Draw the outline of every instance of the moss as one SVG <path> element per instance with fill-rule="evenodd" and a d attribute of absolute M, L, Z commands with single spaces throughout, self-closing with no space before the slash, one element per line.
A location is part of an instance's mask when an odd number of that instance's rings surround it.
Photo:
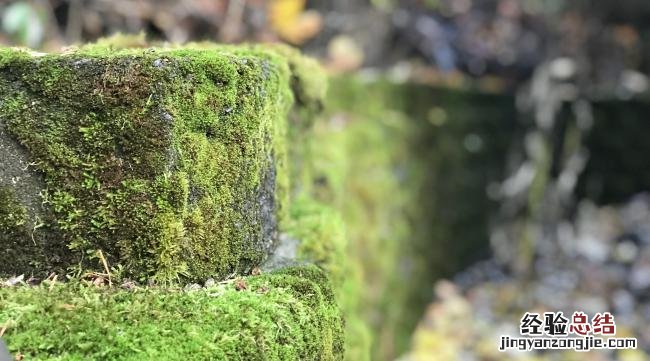
<path fill-rule="evenodd" d="M 370 331 L 371 345 L 368 349 L 372 359 L 393 359 L 407 348 L 411 333 L 430 297 L 431 287 L 435 278 L 445 276 L 484 255 L 489 245 L 486 238 L 487 215 L 496 212 L 494 205 L 486 196 L 486 189 L 490 182 L 502 180 L 503 163 L 501 155 L 505 153 L 515 127 L 506 120 L 515 119 L 512 98 L 433 88 L 409 84 L 394 84 L 381 79 L 370 81 L 348 76 L 331 79 L 325 116 L 299 136 L 304 142 L 301 192 L 306 193 L 316 201 L 338 210 L 345 224 L 348 242 L 345 251 L 347 262 L 355 265 L 360 272 L 355 313 L 361 317 L 358 325 Z M 470 150 L 465 145 L 468 138 L 479 139 L 483 148 Z"/>
<path fill-rule="evenodd" d="M 296 49 L 282 44 L 274 44 L 273 49 L 287 58 L 292 75 L 292 84 L 297 100 L 300 105 L 299 109 L 306 109 L 315 112 L 322 110 L 323 104 L 327 93 L 329 81 L 325 73 L 321 70 L 321 66 L 316 60 L 302 56 L 300 52 Z"/>
<path fill-rule="evenodd" d="M 259 47 L 226 47 L 165 49 L 109 49 L 94 45 L 63 54 L 35 56 L 15 49 L 0 49 L 0 118 L 5 122 L 8 133 L 28 149 L 36 170 L 44 176 L 43 199 L 49 214 L 41 232 L 60 237 L 71 250 L 54 260 L 43 257 L 50 251 L 44 236 L 22 250 L 26 262 L 32 258 L 54 270 L 81 264 L 85 268 L 97 268 L 99 264 L 92 256 L 101 249 L 111 265 L 122 265 L 132 275 L 140 278 L 153 277 L 164 282 L 186 277 L 197 279 L 247 271 L 260 262 L 272 246 L 278 224 L 287 216 L 288 178 L 285 143 L 287 114 L 294 98 L 291 88 L 292 76 L 288 60 L 276 52 Z M 0 273 L 13 273 L 6 260 L 0 259 Z"/>
<path fill-rule="evenodd" d="M 270 48 L 273 52 L 282 56 L 287 62 L 291 72 L 291 86 L 297 102 L 299 106 L 295 109 L 313 111 L 312 115 L 321 110 L 327 93 L 329 80 L 326 74 L 322 69 L 319 63 L 314 59 L 303 56 L 301 52 L 293 47 L 282 44 L 268 44 L 260 45 L 251 44 L 247 45 L 228 46 L 219 45 L 218 48 L 227 48 L 235 52 L 262 51 L 268 51 Z M 127 37 L 126 39 L 119 37 L 104 40 L 104 46 L 108 45 L 119 48 L 124 47 L 124 44 L 137 43 L 141 39 L 138 37 L 133 38 Z M 213 49 L 217 47 L 214 43 L 208 42 L 196 42 L 183 45 L 183 48 L 204 49 Z"/>
<path fill-rule="evenodd" d="M 301 234 L 313 230 L 312 240 L 321 237 L 314 234 L 324 233 L 324 239 L 335 240 L 340 231 L 348 241 L 341 242 L 329 241 L 328 245 L 340 243 L 343 255 L 329 259 L 345 276 L 345 283 L 342 288 L 343 298 L 341 303 L 344 313 L 354 315 L 346 330 L 348 344 L 346 359 L 359 360 L 387 357 L 394 341 L 393 318 L 387 312 L 405 313 L 405 284 L 411 284 L 415 279 L 399 284 L 392 283 L 394 279 L 403 279 L 399 264 L 405 256 L 404 249 L 409 242 L 407 210 L 414 189 L 405 177 L 412 162 L 405 162 L 407 152 L 402 147 L 409 134 L 411 124 L 403 114 L 389 109 L 401 98 L 389 99 L 393 93 L 376 86 L 369 87 L 359 82 L 334 79 L 328 99 L 327 117 L 319 120 L 302 137 L 305 149 L 301 155 L 304 159 L 301 191 L 313 198 L 295 212 L 303 213 L 301 219 Z M 305 242 L 303 251 L 316 259 L 323 258 L 325 244 Z M 339 210 L 328 220 L 323 218 L 322 213 L 315 210 L 319 208 Z M 383 294 L 391 300 L 392 307 L 382 306 Z M 342 220 L 346 227 L 345 233 L 335 222 Z"/>
<path fill-rule="evenodd" d="M 24 286 L 0 289 L 0 325 L 7 327 L 3 337 L 11 352 L 24 354 L 24 360 L 100 360 L 109 359 L 132 360 L 185 360 L 189 359 L 218 360 L 336 360 L 342 359 L 342 321 L 326 276 L 315 267 L 300 267 L 243 279 L 193 291 L 185 291 L 166 288 L 136 288 L 130 291 L 90 286 L 78 280 L 63 284 L 46 282 L 36 287 Z"/>
<path fill-rule="evenodd" d="M 345 266 L 345 252 L 347 241 L 343 224 L 338 212 L 311 199 L 302 196 L 293 202 L 290 211 L 291 219 L 284 231 L 300 241 L 298 253 L 299 260 L 312 262 L 327 271 L 336 288 L 341 286 L 346 277 Z"/>
<path fill-rule="evenodd" d="M 343 221 L 337 211 L 303 194 L 292 202 L 290 213 L 290 219 L 283 230 L 293 238 L 299 240 L 298 255 L 298 261 L 313 263 L 325 271 L 333 285 L 334 297 L 340 306 L 345 319 L 345 360 L 366 360 L 370 356 L 368 331 L 367 326 L 359 316 L 361 284 L 359 269 L 350 259 L 347 253 L 347 237 Z"/>
<path fill-rule="evenodd" d="M 311 125 L 311 120 L 321 109 L 327 81 L 316 62 L 302 57 L 297 51 L 283 46 L 220 46 L 204 43 L 165 49 L 132 49 L 143 45 L 143 37 L 118 36 L 59 55 L 36 55 L 13 49 L 0 50 L 0 93 L 6 100 L 0 103 L 1 126 L 28 151 L 37 172 L 43 175 L 42 201 L 47 216 L 34 243 L 11 247 L 33 261 L 29 271 L 104 270 L 96 255 L 105 255 L 114 272 L 173 286 L 183 279 L 202 279 L 246 271 L 257 265 L 271 248 L 278 227 L 301 239 L 300 260 L 316 263 L 319 267 L 288 268 L 276 273 L 244 279 L 245 290 L 236 291 L 230 281 L 212 289 L 187 293 L 156 287 L 129 292 L 90 287 L 77 282 L 0 290 L 0 314 L 8 328 L 6 335 L 10 348 L 32 359 L 103 359 L 107 357 L 123 359 L 301 359 L 336 360 L 345 357 L 359 360 L 368 356 L 366 330 L 356 315 L 359 281 L 345 257 L 346 240 L 342 221 L 333 210 L 305 198 L 293 202 L 289 216 L 289 170 L 286 121 L 289 110 L 292 128 L 304 130 Z M 51 258 L 51 238 L 64 239 L 63 256 Z M 345 337 L 338 305 L 343 305 L 349 337 Z M 45 332 L 59 333 L 66 336 L 44 341 Z M 5 266 L 0 273 L 17 272 L 17 267 Z M 14 197 L 11 204 L 19 210 L 22 199 Z M 292 151 L 301 152 L 300 144 L 293 144 Z"/>

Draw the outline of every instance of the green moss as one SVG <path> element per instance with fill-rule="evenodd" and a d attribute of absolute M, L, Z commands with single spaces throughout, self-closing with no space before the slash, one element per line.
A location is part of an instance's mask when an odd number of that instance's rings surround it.
<path fill-rule="evenodd" d="M 306 135 L 296 134 L 297 139 L 303 142 L 304 149 L 300 155 L 303 160 L 300 189 L 307 199 L 312 198 L 296 209 L 301 230 L 296 231 L 303 240 L 303 252 L 315 259 L 325 259 L 325 266 L 344 273 L 345 281 L 341 288 L 343 312 L 353 321 L 346 325 L 347 345 L 346 360 L 366 360 L 390 354 L 394 339 L 393 316 L 385 313 L 392 312 L 404 313 L 405 284 L 410 284 L 412 280 L 396 286 L 392 280 L 404 277 L 399 267 L 405 256 L 404 248 L 409 241 L 407 211 L 414 190 L 408 179 L 399 178 L 407 175 L 411 162 L 405 162 L 407 151 L 402 148 L 411 128 L 408 120 L 402 113 L 388 109 L 401 97 L 389 98 L 393 93 L 377 86 L 368 87 L 359 82 L 334 79 L 328 99 L 327 116 L 315 122 L 312 128 L 305 131 Z M 389 295 L 393 308 L 383 308 L 383 295 Z M 320 238 L 331 241 L 324 244 L 308 240 Z M 327 251 L 326 247 L 335 248 L 337 252 Z M 346 231 L 338 222 L 345 223 Z M 330 212 L 317 211 L 318 207 Z M 323 257 L 329 253 L 336 256 Z M 336 241 L 340 236 L 345 241 Z"/>
<path fill-rule="evenodd" d="M 246 279 L 246 290 L 236 291 L 230 282 L 215 288 L 188 293 L 157 287 L 129 292 L 89 287 L 75 280 L 64 285 L 0 289 L 0 324 L 9 325 L 6 335 L 11 350 L 33 359 L 143 359 L 300 359 L 335 360 L 344 357 L 360 360 L 368 357 L 367 330 L 356 315 L 359 284 L 358 272 L 345 258 L 346 239 L 343 224 L 336 212 L 304 197 L 293 202 L 288 215 L 290 191 L 286 140 L 288 112 L 292 128 L 303 130 L 311 126 L 311 119 L 321 110 L 327 80 L 315 62 L 304 58 L 295 50 L 281 46 L 218 46 L 206 43 L 168 49 L 131 49 L 143 45 L 142 36 L 110 38 L 60 55 L 35 55 L 12 49 L 0 49 L 0 117 L 8 133 L 28 150 L 36 171 L 43 176 L 42 199 L 46 217 L 33 243 L 10 247 L 32 264 L 31 272 L 83 270 L 104 271 L 98 255 L 104 255 L 115 273 L 170 285 L 182 280 L 224 276 L 253 269 L 271 248 L 278 227 L 301 240 L 299 260 L 316 263 L 324 272 L 314 267 L 289 268 L 276 273 Z M 51 237 L 64 241 L 63 256 L 52 258 Z M 21 209 L 21 199 L 13 198 L 10 212 Z M 66 336 L 45 341 L 45 332 L 59 333 Z M 5 264 L 0 273 L 17 272 L 17 268 Z M 338 304 L 344 308 L 346 339 Z M 303 151 L 299 144 L 292 144 L 292 151 Z"/>
<path fill-rule="evenodd" d="M 294 238 L 300 240 L 298 252 L 299 260 L 312 262 L 327 271 L 336 288 L 341 286 L 346 277 L 344 267 L 347 242 L 343 223 L 338 213 L 334 210 L 308 198 L 302 197 L 293 202 L 290 211 L 290 220 L 285 231 Z"/>
<path fill-rule="evenodd" d="M 320 110 L 326 82 L 315 63 L 284 47 L 192 45 L 173 49 L 125 49 L 141 38 L 113 38 L 60 55 L 36 56 L 12 49 L 0 50 L 0 94 L 7 100 L 0 103 L 0 116 L 9 134 L 27 149 L 38 173 L 44 175 L 42 198 L 47 216 L 42 226 L 44 234 L 62 238 L 67 248 L 63 256 L 51 260 L 48 237 L 36 237 L 33 243 L 15 247 L 27 259 L 35 260 L 32 272 L 61 271 L 76 265 L 85 270 L 102 270 L 98 249 L 118 274 L 173 284 L 182 279 L 201 279 L 247 271 L 258 264 L 271 248 L 278 224 L 285 230 L 297 226 L 288 216 L 289 181 L 285 125 L 290 107 L 306 121 Z M 0 311 L 10 325 L 6 335 L 11 349 L 34 358 L 101 359 L 107 356 L 123 359 L 159 358 L 174 350 L 173 359 L 195 358 L 218 359 L 340 359 L 344 351 L 343 324 L 337 307 L 345 282 L 340 259 L 344 238 L 341 232 L 328 237 L 323 226 L 340 226 L 340 220 L 322 225 L 306 224 L 301 259 L 315 261 L 335 278 L 336 290 L 330 288 L 327 275 L 315 268 L 291 268 L 275 274 L 247 278 L 245 292 L 219 285 L 217 295 L 209 290 L 186 293 L 157 288 L 130 291 L 100 290 L 73 282 L 60 286 L 0 290 L 4 306 Z M 43 332 L 50 332 L 56 319 L 67 338 L 41 342 Z M 17 268 L 5 266 L 0 272 L 11 273 Z M 117 334 L 106 335 L 107 328 L 117 328 Z M 26 310 L 17 306 L 20 298 Z"/>
<path fill-rule="evenodd" d="M 296 49 L 291 47 L 279 44 L 274 44 L 273 49 L 287 58 L 292 74 L 292 84 L 297 100 L 300 105 L 299 109 L 306 109 L 316 113 L 322 110 L 323 102 L 326 97 L 329 81 L 325 73 L 321 70 L 321 66 L 316 60 L 302 56 L 300 52 Z"/>
<path fill-rule="evenodd" d="M 371 331 L 372 343 L 367 349 L 373 359 L 393 359 L 407 348 L 410 336 L 426 305 L 430 301 L 431 287 L 435 278 L 445 276 L 482 256 L 488 248 L 486 215 L 496 212 L 494 203 L 487 198 L 486 190 L 490 182 L 501 180 L 503 175 L 502 155 L 512 138 L 514 105 L 511 98 L 427 87 L 410 84 L 396 84 L 380 79 L 369 81 L 350 76 L 331 79 L 325 117 L 317 121 L 312 128 L 297 136 L 304 144 L 300 190 L 321 203 L 338 210 L 345 224 L 348 243 L 344 257 L 360 271 L 355 314 L 360 316 L 359 326 Z M 466 145 L 468 139 L 479 138 L 482 148 L 469 150 Z"/>
<path fill-rule="evenodd" d="M 298 104 L 297 110 L 306 110 L 311 111 L 313 115 L 321 110 L 327 93 L 329 79 L 319 63 L 314 59 L 302 55 L 300 51 L 292 47 L 282 44 L 271 44 L 257 45 L 252 44 L 248 45 L 227 46 L 219 45 L 218 48 L 227 48 L 236 53 L 243 53 L 251 51 L 266 51 L 270 50 L 282 56 L 288 63 L 291 73 L 291 85 Z M 110 44 L 115 47 L 119 48 L 123 48 L 125 43 L 128 45 L 139 42 L 139 37 L 131 38 L 122 38 L 118 37 L 105 40 L 105 44 Z M 215 49 L 216 45 L 210 42 L 197 42 L 184 45 L 183 48 L 204 49 Z"/>
<path fill-rule="evenodd" d="M 130 291 L 89 286 L 80 281 L 71 281 L 65 284 L 48 282 L 36 287 L 23 286 L 0 289 L 0 325 L 7 327 L 3 337 L 12 353 L 22 353 L 26 360 L 94 360 L 116 359 L 125 360 L 338 360 L 342 358 L 342 321 L 326 276 L 315 267 L 300 267 L 243 279 L 193 291 L 184 291 L 165 288 L 136 288 Z"/>
<path fill-rule="evenodd" d="M 346 322 L 345 327 L 345 360 L 367 360 L 370 354 L 370 348 L 367 326 L 360 317 L 360 294 L 362 286 L 358 267 L 351 261 L 347 253 L 347 237 L 343 221 L 337 211 L 318 202 L 303 194 L 293 201 L 290 211 L 290 218 L 284 230 L 291 237 L 299 240 L 298 255 L 298 261 L 313 263 L 324 270 L 332 282 L 335 298 L 340 306 Z"/>
<path fill-rule="evenodd" d="M 44 237 L 19 252 L 27 258 L 60 270 L 79 264 L 86 268 L 97 268 L 99 264 L 92 256 L 101 249 L 111 265 L 122 265 L 131 275 L 141 278 L 153 276 L 164 283 L 184 276 L 197 279 L 247 271 L 260 262 L 272 246 L 278 224 L 287 217 L 288 179 L 285 142 L 287 114 L 294 98 L 291 88 L 296 79 L 286 58 L 262 47 L 228 47 L 161 49 L 109 49 L 96 45 L 64 54 L 35 56 L 15 49 L 0 49 L 0 117 L 6 124 L 7 131 L 29 151 L 36 170 L 44 175 L 43 202 L 49 212 L 41 231 L 62 239 L 70 249 L 64 256 L 53 259 L 43 257 L 50 251 Z M 13 273 L 6 260 L 0 259 L 0 273 Z"/>

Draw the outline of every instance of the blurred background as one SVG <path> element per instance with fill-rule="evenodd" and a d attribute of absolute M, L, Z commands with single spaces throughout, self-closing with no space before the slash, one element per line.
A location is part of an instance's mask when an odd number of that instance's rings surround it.
<path fill-rule="evenodd" d="M 569 56 L 577 62 L 595 91 L 639 92 L 648 84 L 644 75 L 650 71 L 650 52 L 648 48 L 650 3 L 643 0 L 602 1 L 580 0 L 423 0 L 194 0 L 171 1 L 117 0 L 50 0 L 8 1 L 1 1 L 2 27 L 0 42 L 47 50 L 58 49 L 63 46 L 89 41 L 114 33 L 145 33 L 148 39 L 181 43 L 198 40 L 209 40 L 228 43 L 248 41 L 261 42 L 285 41 L 322 60 L 333 70 L 346 71 L 370 67 L 385 69 L 408 63 L 422 67 L 428 81 L 443 77 L 452 82 L 463 76 L 497 87 L 513 89 L 528 79 L 539 65 L 552 58 Z"/>
<path fill-rule="evenodd" d="M 417 279 L 430 282 L 412 297 L 415 316 L 404 316 L 405 310 L 390 310 L 379 299 L 392 292 L 381 277 L 365 276 L 372 289 L 366 297 L 369 305 L 382 304 L 375 310 L 365 311 L 375 338 L 371 346 L 373 359 L 429 360 L 650 360 L 650 183 L 650 2 L 646 0 L 93 0 L 60 0 L 0 1 L 0 43 L 51 52 L 118 33 L 142 34 L 129 40 L 135 46 L 146 46 L 146 41 L 178 43 L 205 40 L 227 43 L 256 42 L 286 42 L 319 59 L 335 80 L 329 93 L 344 93 L 340 74 L 352 74 L 360 83 L 360 93 L 386 80 L 399 94 L 410 96 L 393 109 L 424 123 L 417 140 L 429 156 L 418 166 L 435 168 L 419 189 L 434 211 L 426 217 L 409 217 L 409 228 L 438 223 L 437 227 L 421 226 L 431 235 L 409 252 L 430 255 L 425 267 L 430 273 Z M 517 335 L 522 312 L 558 311 L 614 312 L 621 337 L 638 337 L 638 350 L 579 353 L 497 353 L 498 335 Z M 332 124 L 341 127 L 341 112 L 362 113 L 358 103 L 327 111 Z M 363 266 L 367 274 L 387 271 L 371 262 Z M 402 325 L 389 328 L 390 318 L 406 318 Z M 404 271 L 403 284 L 412 281 Z M 355 229 L 351 229 L 351 242 L 355 242 Z M 352 248 L 355 253 L 374 252 Z"/>

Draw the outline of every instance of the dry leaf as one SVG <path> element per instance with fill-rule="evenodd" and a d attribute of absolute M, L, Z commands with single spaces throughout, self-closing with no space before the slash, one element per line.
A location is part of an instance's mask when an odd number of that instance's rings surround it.
<path fill-rule="evenodd" d="M 269 14 L 271 26 L 278 34 L 282 39 L 293 44 L 298 45 L 313 37 L 321 31 L 323 24 L 322 16 L 318 12 L 311 10 L 305 11 L 306 0 L 275 0 L 270 3 Z"/>
<path fill-rule="evenodd" d="M 244 279 L 238 278 L 240 279 L 235 280 L 234 285 L 236 290 L 238 291 L 245 290 L 247 289 L 247 285 Z"/>
<path fill-rule="evenodd" d="M 92 280 L 92 284 L 97 287 L 100 287 L 104 285 L 105 281 L 103 277 L 97 277 Z"/>

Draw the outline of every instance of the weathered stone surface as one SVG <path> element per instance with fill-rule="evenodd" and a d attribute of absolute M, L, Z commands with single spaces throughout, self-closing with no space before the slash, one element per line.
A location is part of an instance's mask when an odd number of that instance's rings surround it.
<path fill-rule="evenodd" d="M 64 54 L 36 55 L 17 49 L 0 49 L 0 216 L 0 274 L 8 275 L 26 272 L 45 273 L 75 267 L 103 270 L 99 250 L 110 266 L 120 266 L 130 276 L 168 281 L 181 277 L 198 279 L 246 271 L 260 264 L 275 242 L 287 192 L 285 138 L 287 113 L 294 99 L 290 86 L 294 79 L 287 59 L 275 51 L 242 47 L 213 47 L 190 49 L 108 50 L 92 46 Z"/>
<path fill-rule="evenodd" d="M 344 243 L 340 221 L 316 209 L 289 213 L 288 162 L 285 144 L 287 115 L 291 109 L 298 122 L 310 123 L 310 117 L 320 110 L 326 82 L 316 63 L 285 47 L 237 47 L 196 44 L 181 49 L 107 50 L 110 40 L 62 55 L 37 55 L 13 49 L 0 49 L 0 251 L 0 277 L 23 273 L 37 275 L 12 278 L 0 286 L 0 320 L 10 352 L 35 360 L 62 357 L 85 359 L 198 359 L 341 360 L 344 354 L 344 321 L 339 306 L 345 289 L 341 281 Z M 71 277 L 46 278 L 41 277 L 50 272 L 67 272 Z M 280 230 L 289 234 L 284 243 L 275 241 Z M 262 266 L 262 261 L 275 248 L 275 254 Z"/>

